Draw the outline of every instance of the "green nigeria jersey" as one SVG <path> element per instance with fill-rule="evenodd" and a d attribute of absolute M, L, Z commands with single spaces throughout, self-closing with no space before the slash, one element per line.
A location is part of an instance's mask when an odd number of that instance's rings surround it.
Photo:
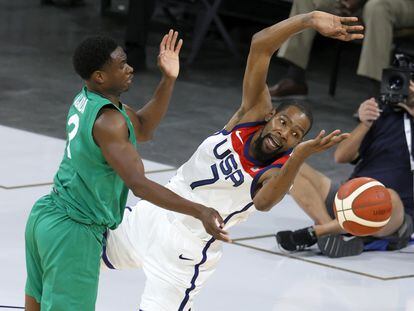
<path fill-rule="evenodd" d="M 101 225 L 112 229 L 117 227 L 122 219 L 128 193 L 126 185 L 120 177 L 106 161 L 100 149 L 93 139 L 92 130 L 99 111 L 105 106 L 110 106 L 119 110 L 126 120 L 129 131 L 129 140 L 136 147 L 136 139 L 131 121 L 122 105 L 120 109 L 103 96 L 88 90 L 85 86 L 82 91 L 76 96 L 69 111 L 66 125 L 67 139 L 65 152 L 58 171 L 55 176 L 52 196 L 59 205 L 66 209 L 68 216 L 80 223 Z"/>

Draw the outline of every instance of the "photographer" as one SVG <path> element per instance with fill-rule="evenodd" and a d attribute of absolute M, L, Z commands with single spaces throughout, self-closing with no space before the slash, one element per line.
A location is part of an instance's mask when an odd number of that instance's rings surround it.
<path fill-rule="evenodd" d="M 364 101 L 360 106 L 358 111 L 360 122 L 352 132 L 349 138 L 339 144 L 335 153 L 335 160 L 339 163 L 356 163 L 354 170 L 349 178 L 364 177 L 370 177 L 378 180 L 388 188 L 391 196 L 393 208 L 390 222 L 373 237 L 361 237 L 345 238 L 342 234 L 344 232 L 335 218 L 333 210 L 333 202 L 337 191 L 340 185 L 333 182 L 327 177 L 306 164 L 302 165 L 300 171 L 295 180 L 290 193 L 295 200 L 300 206 L 315 222 L 314 226 L 294 231 L 281 231 L 276 234 L 277 241 L 282 248 L 289 251 L 297 251 L 313 245 L 317 242 L 319 248 L 324 255 L 331 257 L 340 257 L 358 255 L 364 250 L 394 250 L 403 248 L 407 245 L 413 232 L 414 203 L 413 198 L 413 177 L 414 163 L 412 155 L 414 128 L 414 85 L 412 72 L 410 82 L 409 74 L 404 83 L 407 95 L 403 103 L 393 102 L 379 103 L 373 98 Z M 388 89 L 396 89 L 393 84 Z"/>
<path fill-rule="evenodd" d="M 361 16 L 365 26 L 364 38 L 358 66 L 357 74 L 364 77 L 370 89 L 369 96 L 376 94 L 381 80 L 382 69 L 388 67 L 393 43 L 393 34 L 395 29 L 414 27 L 414 0 L 293 0 L 290 16 L 318 10 L 333 12 L 342 16 Z M 304 96 L 308 94 L 308 85 L 306 79 L 306 74 L 313 42 L 316 32 L 312 30 L 306 30 L 292 37 L 281 46 L 278 53 L 278 57 L 286 61 L 288 65 L 288 69 L 284 77 L 270 88 L 271 97 L 277 98 L 288 96 Z"/>

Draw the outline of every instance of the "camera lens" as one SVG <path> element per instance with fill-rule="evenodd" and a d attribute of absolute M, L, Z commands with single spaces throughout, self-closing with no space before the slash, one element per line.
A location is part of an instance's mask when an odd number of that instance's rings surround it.
<path fill-rule="evenodd" d="M 399 90 L 403 87 L 404 83 L 404 80 L 401 76 L 395 75 L 389 78 L 388 88 L 391 90 L 395 91 Z"/>

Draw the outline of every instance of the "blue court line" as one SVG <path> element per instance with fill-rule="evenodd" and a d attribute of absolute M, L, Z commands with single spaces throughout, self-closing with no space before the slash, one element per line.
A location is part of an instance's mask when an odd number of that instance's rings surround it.
<path fill-rule="evenodd" d="M 0 305 L 0 308 L 15 309 L 26 309 L 24 307 L 10 306 Z"/>

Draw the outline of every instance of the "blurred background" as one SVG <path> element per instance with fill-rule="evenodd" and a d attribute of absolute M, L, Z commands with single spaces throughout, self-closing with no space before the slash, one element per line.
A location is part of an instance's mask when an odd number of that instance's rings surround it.
<path fill-rule="evenodd" d="M 138 146 L 144 158 L 176 166 L 186 160 L 204 137 L 223 127 L 240 104 L 242 79 L 251 36 L 256 31 L 288 17 L 293 2 L 284 0 L 236 1 L 227 0 L 205 1 L 186 0 L 180 1 L 137 1 L 134 15 L 129 14 L 129 0 L 84 0 L 80 1 L 62 0 L 22 0 L 4 1 L 0 3 L 0 82 L 0 124 L 65 139 L 64 124 L 67 111 L 73 97 L 82 86 L 82 81 L 76 76 L 71 64 L 71 56 L 76 45 L 86 37 L 98 34 L 109 35 L 118 41 L 121 46 L 126 47 L 128 27 L 138 35 L 130 35 L 130 40 L 145 43 L 135 55 L 145 54 L 145 63 L 142 57 L 129 58 L 137 73 L 130 91 L 123 96 L 123 101 L 136 108 L 142 106 L 150 97 L 160 78 L 156 63 L 159 43 L 164 33 L 172 27 L 180 32 L 185 44 L 181 56 L 182 67 L 168 114 L 159 128 L 153 141 Z M 306 76 L 309 92 L 307 98 L 315 112 L 315 124 L 310 137 L 322 128 L 329 130 L 336 128 L 351 130 L 356 124 L 352 116 L 363 99 L 367 99 L 370 87 L 361 76 L 356 74 L 361 43 L 347 43 L 339 47 L 337 42 L 317 35 L 310 53 Z M 310 160 L 313 165 L 331 177 L 350 171 L 347 165 L 335 166 L 330 151 Z M 286 75 L 288 66 L 284 60 L 275 56 L 269 71 L 268 84 L 273 85 Z M 335 96 L 329 94 L 335 64 L 338 69 Z M 211 13 L 213 4 L 213 17 L 205 16 Z M 409 42 L 412 38 L 408 36 L 405 41 Z M 341 54 L 338 62 L 338 47 Z"/>

